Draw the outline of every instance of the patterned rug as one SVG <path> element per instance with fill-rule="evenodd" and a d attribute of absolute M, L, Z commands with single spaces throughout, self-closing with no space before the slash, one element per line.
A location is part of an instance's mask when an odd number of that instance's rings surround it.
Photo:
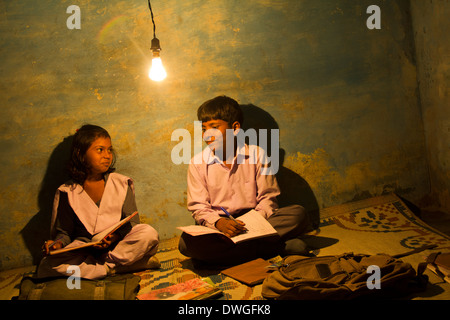
<path fill-rule="evenodd" d="M 351 204 L 353 210 L 345 212 L 345 205 L 327 209 L 328 214 L 334 210 L 338 214 L 321 220 L 320 228 L 311 234 L 317 237 L 324 236 L 333 238 L 337 240 L 336 244 L 321 249 L 321 255 L 347 251 L 362 253 L 374 254 L 382 252 L 393 255 L 432 244 L 437 246 L 437 251 L 450 251 L 450 238 L 431 227 L 421 220 L 395 195 L 388 195 L 367 200 L 373 204 L 369 207 L 365 206 L 365 201 Z M 357 203 L 361 208 L 357 209 Z"/>
<path fill-rule="evenodd" d="M 339 254 L 349 252 L 370 254 L 383 253 L 394 255 L 427 245 L 434 244 L 438 246 L 434 251 L 450 251 L 450 238 L 427 225 L 412 213 L 404 203 L 395 195 L 388 195 L 325 209 L 320 215 L 327 217 L 322 219 L 319 229 L 307 235 L 303 238 L 318 256 Z M 140 293 L 146 293 L 152 290 L 159 289 L 197 277 L 202 278 L 207 278 L 224 292 L 221 299 L 234 300 L 258 300 L 263 299 L 261 295 L 262 285 L 250 287 L 245 285 L 214 270 L 199 270 L 194 268 L 190 260 L 179 253 L 177 249 L 178 237 L 163 242 L 157 255 L 162 265 L 159 271 L 145 271 L 138 274 L 142 277 Z M 427 269 L 426 273 L 430 278 L 430 284 L 427 291 L 412 298 L 419 299 L 450 299 L 450 284 L 444 282 Z M 402 259 L 416 267 L 432 251 L 427 250 L 420 253 Z M 280 261 L 281 257 L 275 257 L 272 262 Z"/>
<path fill-rule="evenodd" d="M 157 256 L 161 263 L 161 268 L 156 271 L 148 270 L 136 273 L 141 277 L 140 288 L 139 294 L 147 293 L 153 290 L 164 288 L 175 284 L 187 281 L 194 278 L 201 278 L 206 280 L 222 290 L 223 294 L 218 298 L 225 300 L 262 300 L 261 291 L 261 285 L 250 287 L 239 282 L 222 274 L 218 270 L 196 269 L 193 265 L 191 259 L 184 256 L 177 250 L 179 237 L 174 238 L 161 242 Z M 274 257 L 271 262 L 276 262 L 281 261 L 281 257 Z"/>
<path fill-rule="evenodd" d="M 396 195 L 387 195 L 333 207 L 322 210 L 320 227 L 303 238 L 318 256 L 343 254 L 347 252 L 371 254 L 384 253 L 393 255 L 431 244 L 437 245 L 437 248 L 402 258 L 405 262 L 409 262 L 415 267 L 429 254 L 434 251 L 450 252 L 450 238 L 429 226 L 412 213 L 404 203 Z M 177 250 L 178 237 L 161 241 L 157 255 L 161 263 L 161 268 L 157 270 L 148 270 L 137 273 L 141 278 L 139 295 L 180 283 L 195 278 L 205 278 L 224 292 L 218 299 L 229 300 L 263 300 L 261 293 L 262 285 L 247 286 L 214 270 L 195 269 L 190 259 L 184 256 Z M 414 299 L 429 299 L 450 300 L 450 284 L 445 282 L 429 270 L 425 272 L 429 277 L 429 284 L 427 290 L 409 298 Z M 7 271 L 0 273 L 0 299 L 10 299 L 18 294 L 18 286 L 23 274 L 30 271 L 32 266 L 20 269 Z M 279 262 L 281 257 L 273 257 L 272 262 Z"/>

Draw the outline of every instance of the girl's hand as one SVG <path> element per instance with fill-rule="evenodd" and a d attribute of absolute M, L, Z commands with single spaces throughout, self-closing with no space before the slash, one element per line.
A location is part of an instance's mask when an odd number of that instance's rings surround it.
<path fill-rule="evenodd" d="M 119 240 L 119 236 L 115 233 L 109 235 L 103 239 L 101 244 L 96 245 L 92 246 L 96 249 L 105 249 L 109 247 L 112 244 L 118 241 Z"/>
<path fill-rule="evenodd" d="M 42 252 L 43 250 L 44 255 L 49 255 L 50 251 L 61 249 L 63 246 L 61 242 L 57 241 L 56 242 L 52 240 L 47 240 L 42 247 Z"/>
<path fill-rule="evenodd" d="M 216 223 L 215 225 L 217 229 L 223 233 L 228 237 L 232 237 L 245 232 L 247 231 L 243 222 L 239 220 L 234 220 L 226 218 L 220 218 Z"/>

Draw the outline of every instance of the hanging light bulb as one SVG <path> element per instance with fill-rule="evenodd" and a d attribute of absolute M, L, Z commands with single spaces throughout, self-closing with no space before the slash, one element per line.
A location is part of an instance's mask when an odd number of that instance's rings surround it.
<path fill-rule="evenodd" d="M 165 79 L 167 75 L 162 63 L 160 56 L 161 47 L 160 46 L 159 39 L 156 38 L 156 31 L 155 33 L 156 28 L 153 16 L 150 0 L 148 0 L 149 9 L 151 14 L 151 17 L 153 25 L 153 38 L 151 42 L 152 59 L 152 63 L 151 67 L 149 71 L 149 78 L 154 81 L 161 81 Z"/>
<path fill-rule="evenodd" d="M 152 63 L 151 67 L 149 71 L 149 78 L 154 81 L 161 81 L 165 79 L 167 75 L 167 74 L 164 68 L 160 57 L 160 53 L 161 49 L 159 44 L 159 40 L 157 38 L 153 38 L 152 40 L 152 44 L 151 49 L 153 55 L 152 59 Z"/>

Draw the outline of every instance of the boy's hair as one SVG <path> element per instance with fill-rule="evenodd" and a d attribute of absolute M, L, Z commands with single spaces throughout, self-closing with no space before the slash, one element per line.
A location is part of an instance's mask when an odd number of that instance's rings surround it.
<path fill-rule="evenodd" d="M 68 164 L 68 169 L 70 177 L 78 184 L 83 185 L 84 182 L 88 174 L 88 166 L 85 157 L 86 152 L 95 140 L 100 137 L 111 139 L 109 133 L 101 127 L 94 125 L 87 124 L 79 128 L 73 137 L 73 140 L 71 150 L 71 158 Z M 106 173 L 110 173 L 115 171 L 114 164 L 115 164 L 116 156 L 113 148 L 113 159 L 111 165 Z"/>
<path fill-rule="evenodd" d="M 237 121 L 242 125 L 243 121 L 243 113 L 237 101 L 229 97 L 225 96 L 218 96 L 203 103 L 198 109 L 197 114 L 198 120 L 205 122 L 212 120 L 221 120 L 225 121 L 229 124 L 230 128 L 234 122 Z"/>

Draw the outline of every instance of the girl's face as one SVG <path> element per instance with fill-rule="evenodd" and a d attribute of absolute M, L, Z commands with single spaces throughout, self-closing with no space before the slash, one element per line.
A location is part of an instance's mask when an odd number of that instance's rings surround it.
<path fill-rule="evenodd" d="M 89 173 L 93 175 L 105 173 L 111 165 L 113 159 L 112 146 L 110 138 L 98 137 L 91 145 L 87 151 L 85 156 L 86 158 L 87 166 L 90 172 Z"/>

